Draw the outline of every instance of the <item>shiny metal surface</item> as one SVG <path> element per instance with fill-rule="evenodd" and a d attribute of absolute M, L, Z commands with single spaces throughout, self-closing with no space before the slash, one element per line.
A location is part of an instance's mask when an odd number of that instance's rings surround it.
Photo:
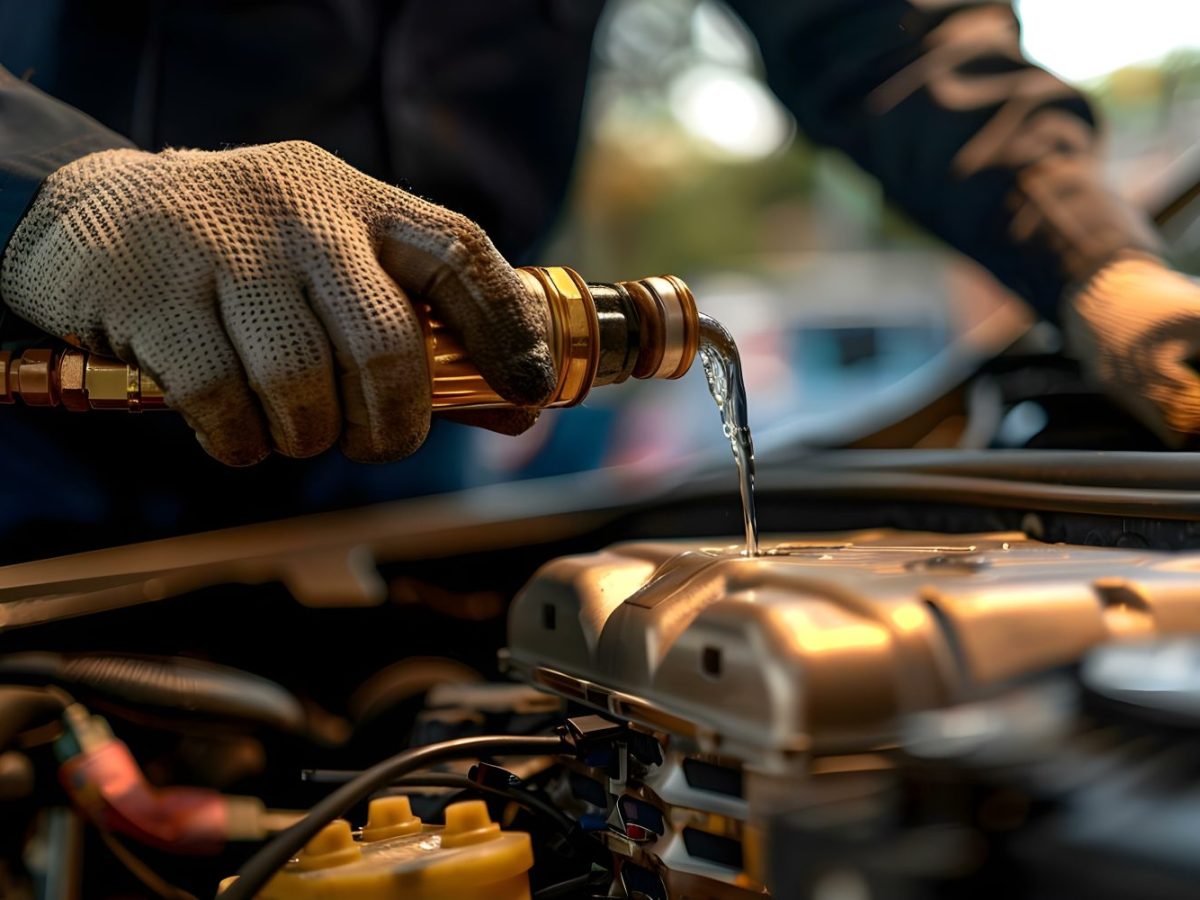
<path fill-rule="evenodd" d="M 0 403 L 12 404 L 19 398 L 25 405 L 55 407 L 61 405 L 72 411 L 86 411 L 90 409 L 114 409 L 138 412 L 148 409 L 166 409 L 162 388 L 137 366 L 72 348 L 61 350 L 34 347 L 15 357 L 8 351 L 0 351 L 0 382 L 5 387 L 0 395 Z"/>
<path fill-rule="evenodd" d="M 764 540 L 765 557 L 745 558 L 733 547 L 691 542 L 632 543 L 547 563 L 516 599 L 510 613 L 509 650 L 512 668 L 537 685 L 670 735 L 676 748 L 732 756 L 764 771 L 784 769 L 815 754 L 862 752 L 889 746 L 897 740 L 900 720 L 907 714 L 972 699 L 1014 679 L 1078 661 L 1090 647 L 1109 641 L 1200 630 L 1200 554 L 1043 544 L 1018 533 L 957 536 L 884 531 Z"/>
<path fill-rule="evenodd" d="M 77 349 L 35 348 L 16 356 L 0 350 L 0 403 L 12 403 L 19 399 L 29 406 L 62 406 L 76 412 L 98 409 L 137 411 L 167 408 L 162 390 L 152 377 L 135 366 Z M 565 407 L 580 404 L 595 384 L 611 383 L 598 377 L 604 347 L 596 302 L 591 287 L 574 271 L 565 267 L 525 267 L 516 271 L 530 295 L 547 304 L 549 331 L 548 340 L 559 378 L 555 390 L 544 407 Z M 621 343 L 634 349 L 637 361 L 631 373 L 638 378 L 678 378 L 687 372 L 697 353 L 699 320 L 693 295 L 681 280 L 671 275 L 594 286 L 615 291 L 629 300 L 630 317 L 625 328 L 615 330 Z M 475 367 L 459 337 L 432 314 L 428 305 L 418 304 L 419 317 L 425 329 L 433 410 L 502 408 L 511 405 L 494 391 Z"/>

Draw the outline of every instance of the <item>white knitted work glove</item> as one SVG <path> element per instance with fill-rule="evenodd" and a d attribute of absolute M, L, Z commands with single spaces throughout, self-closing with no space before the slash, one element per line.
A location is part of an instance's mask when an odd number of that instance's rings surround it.
<path fill-rule="evenodd" d="M 421 296 L 461 337 L 484 378 L 506 399 L 530 407 L 545 399 L 554 386 L 554 368 L 545 339 L 545 308 L 530 299 L 519 278 L 476 224 L 453 212 L 370 178 L 313 144 L 290 142 L 214 152 L 173 149 L 155 154 L 125 149 L 97 152 L 52 173 L 9 244 L 0 269 L 0 296 L 17 314 L 53 334 L 145 367 L 163 387 L 167 402 L 183 414 L 208 453 L 230 465 L 250 465 L 275 450 L 300 458 L 323 452 L 339 438 L 348 457 L 372 462 L 407 456 L 424 441 L 430 418 L 430 385 L 423 331 L 407 296 Z M 478 424 L 514 431 L 532 422 L 530 413 L 517 409 L 510 418 L 483 415 Z"/>
<path fill-rule="evenodd" d="M 1111 394 L 1161 436 L 1170 446 L 1181 446 L 1188 435 L 1200 434 L 1200 377 L 1188 361 L 1200 357 L 1200 283 L 1174 271 L 1153 256 L 1130 252 L 1109 263 L 1065 303 L 1062 318 L 1069 349 L 1083 362 L 1086 370 Z"/>

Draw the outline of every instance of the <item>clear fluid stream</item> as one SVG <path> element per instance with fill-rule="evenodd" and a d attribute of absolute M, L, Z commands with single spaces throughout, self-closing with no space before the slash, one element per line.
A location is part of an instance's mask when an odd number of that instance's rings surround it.
<path fill-rule="evenodd" d="M 755 466 L 752 438 L 748 420 L 746 396 L 740 357 L 735 342 L 723 325 L 708 316 L 700 314 L 699 351 L 710 392 L 719 409 L 725 434 L 729 440 L 738 471 L 745 532 L 745 556 L 759 556 L 758 533 L 754 494 Z"/>

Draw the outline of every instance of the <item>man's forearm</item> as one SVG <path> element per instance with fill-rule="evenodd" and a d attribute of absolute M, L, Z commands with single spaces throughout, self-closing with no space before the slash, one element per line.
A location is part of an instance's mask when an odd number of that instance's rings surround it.
<path fill-rule="evenodd" d="M 0 256 L 44 179 L 63 165 L 97 150 L 134 146 L 130 141 L 105 127 L 81 112 L 47 95 L 0 67 Z"/>
<path fill-rule="evenodd" d="M 903 0 L 808 0 L 786 4 L 732 0 L 760 40 L 771 84 L 812 139 L 843 149 L 881 181 L 889 197 L 932 232 L 979 261 L 1048 316 L 1054 316 L 1066 285 L 1083 280 L 1121 249 L 1157 250 L 1157 239 L 1145 219 L 1113 195 L 1106 186 L 1096 158 L 1097 136 L 1093 113 L 1082 95 L 1021 56 L 1016 18 L 1005 3 L 922 3 Z"/>

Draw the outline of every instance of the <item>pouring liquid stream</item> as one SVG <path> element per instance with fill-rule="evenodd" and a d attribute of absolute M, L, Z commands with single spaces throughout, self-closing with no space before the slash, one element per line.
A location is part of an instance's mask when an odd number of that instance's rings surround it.
<path fill-rule="evenodd" d="M 700 314 L 699 351 L 710 392 L 720 412 L 725 436 L 729 439 L 738 472 L 745 533 L 744 556 L 760 556 L 754 493 L 755 467 L 752 438 L 748 420 L 746 396 L 740 357 L 735 342 L 723 325 L 708 316 Z"/>

